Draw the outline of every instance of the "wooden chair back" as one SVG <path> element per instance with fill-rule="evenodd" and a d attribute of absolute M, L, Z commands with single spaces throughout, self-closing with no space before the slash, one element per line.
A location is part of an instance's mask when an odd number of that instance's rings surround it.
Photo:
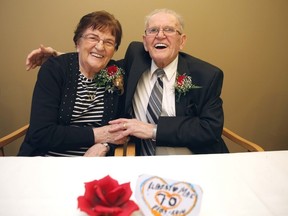
<path fill-rule="evenodd" d="M 29 125 L 29 124 L 26 125 L 1 138 L 0 139 L 0 156 L 5 156 L 4 149 L 5 146 L 20 138 L 25 135 L 28 129 Z"/>

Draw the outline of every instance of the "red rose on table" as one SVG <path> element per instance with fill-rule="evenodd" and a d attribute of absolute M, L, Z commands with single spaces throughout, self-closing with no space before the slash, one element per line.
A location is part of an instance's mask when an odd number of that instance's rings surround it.
<path fill-rule="evenodd" d="M 132 191 L 130 187 L 130 183 L 126 183 L 119 185 L 117 181 L 112 178 L 109 175 L 99 180 L 95 180 L 90 182 L 85 183 L 85 191 L 84 196 L 78 196 L 78 208 L 82 211 L 86 213 L 90 216 L 129 216 L 133 212 L 139 209 L 138 205 L 134 201 L 130 200 L 130 196 L 132 195 Z"/>

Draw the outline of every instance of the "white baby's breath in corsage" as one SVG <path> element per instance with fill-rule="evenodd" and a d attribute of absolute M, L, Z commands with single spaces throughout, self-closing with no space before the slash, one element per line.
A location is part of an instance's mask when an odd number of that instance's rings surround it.
<path fill-rule="evenodd" d="M 96 86 L 99 87 L 105 87 L 105 92 L 106 90 L 110 93 L 113 93 L 114 91 L 118 91 L 118 92 L 121 96 L 124 92 L 124 81 L 123 74 L 124 76 L 124 71 L 123 69 L 116 66 L 116 65 L 112 65 L 100 70 L 100 72 L 96 74 L 95 78 Z"/>
<path fill-rule="evenodd" d="M 202 87 L 196 85 L 192 83 L 192 77 L 185 74 L 183 74 L 181 75 L 177 73 L 175 85 L 175 87 L 176 101 L 179 102 L 182 95 L 186 95 L 187 92 L 193 89 L 200 88 Z"/>

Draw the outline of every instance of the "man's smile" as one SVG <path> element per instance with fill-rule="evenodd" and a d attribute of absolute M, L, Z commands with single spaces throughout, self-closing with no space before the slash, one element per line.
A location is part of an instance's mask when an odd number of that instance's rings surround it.
<path fill-rule="evenodd" d="M 169 46 L 163 43 L 156 43 L 154 46 L 154 48 L 159 49 L 164 49 L 168 47 Z"/>

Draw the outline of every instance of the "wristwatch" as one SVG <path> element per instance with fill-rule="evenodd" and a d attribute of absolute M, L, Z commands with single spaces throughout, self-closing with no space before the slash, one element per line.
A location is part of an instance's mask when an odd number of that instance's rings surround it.
<path fill-rule="evenodd" d="M 110 147 L 108 143 L 101 143 L 107 148 L 107 153 L 110 149 Z"/>

